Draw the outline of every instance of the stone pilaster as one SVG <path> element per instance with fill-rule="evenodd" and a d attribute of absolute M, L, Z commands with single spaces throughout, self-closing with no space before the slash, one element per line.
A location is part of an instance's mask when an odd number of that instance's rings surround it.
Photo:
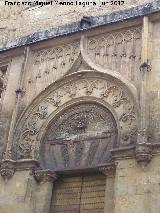
<path fill-rule="evenodd" d="M 141 57 L 142 59 L 140 69 L 140 75 L 141 79 L 140 86 L 140 95 L 139 93 L 140 101 L 140 112 L 139 129 L 138 133 L 137 144 L 135 154 L 137 162 L 144 168 L 151 160 L 152 156 L 152 146 L 150 138 L 151 138 L 151 134 L 149 134 L 149 113 L 148 92 L 148 87 L 149 77 L 148 72 L 152 71 L 151 70 L 150 59 L 149 40 L 150 32 L 150 25 L 149 17 L 145 16 L 143 19 L 142 43 L 142 53 Z"/>
<path fill-rule="evenodd" d="M 52 195 L 53 185 L 54 181 L 57 179 L 57 175 L 53 172 L 49 170 L 36 170 L 38 171 L 34 171 L 34 176 L 37 182 L 36 200 L 36 207 L 35 209 L 36 213 L 49 213 L 50 209 Z"/>
<path fill-rule="evenodd" d="M 112 164 L 107 166 L 101 167 L 100 166 L 99 171 L 106 176 L 106 180 L 105 195 L 105 196 L 104 213 L 114 213 L 114 190 L 115 174 L 116 168 L 114 164 Z"/>

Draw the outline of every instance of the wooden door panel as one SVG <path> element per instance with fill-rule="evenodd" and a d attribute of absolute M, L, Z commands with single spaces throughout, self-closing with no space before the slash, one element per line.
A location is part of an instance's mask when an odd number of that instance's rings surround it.
<path fill-rule="evenodd" d="M 54 171 L 56 170 L 60 171 L 68 169 L 68 170 L 72 170 L 76 168 L 91 168 L 111 161 L 111 155 L 110 150 L 116 146 L 118 133 L 117 128 L 116 122 L 112 114 L 108 109 L 103 106 L 93 103 L 82 103 L 69 108 L 63 111 L 62 114 L 56 116 L 54 120 L 49 125 L 41 146 L 41 164 L 46 168 Z"/>
<path fill-rule="evenodd" d="M 52 203 L 51 213 L 102 213 L 104 212 L 104 208 L 105 186 L 105 176 L 101 175 L 83 175 L 85 176 L 68 177 L 64 177 L 55 184 L 53 196 Z"/>

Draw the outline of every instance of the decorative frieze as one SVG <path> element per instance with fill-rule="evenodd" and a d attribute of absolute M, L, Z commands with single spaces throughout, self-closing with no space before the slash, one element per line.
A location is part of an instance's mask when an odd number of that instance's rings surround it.
<path fill-rule="evenodd" d="M 137 28 L 132 28 L 124 30 L 119 31 L 115 31 L 100 35 L 100 36 L 88 38 L 87 45 L 87 52 L 92 61 L 106 69 L 110 69 L 114 72 L 119 72 L 120 74 L 134 83 L 136 83 L 139 79 L 139 73 L 138 73 L 141 61 L 141 28 L 139 27 L 135 27 Z"/>
<path fill-rule="evenodd" d="M 72 43 L 47 49 L 38 50 L 33 52 L 33 65 L 31 70 L 27 78 L 26 90 L 27 92 L 27 99 L 29 100 L 31 99 L 31 95 L 32 93 L 33 97 L 49 85 L 66 74 L 67 72 L 72 66 L 76 59 L 77 59 L 80 52 L 79 42 L 74 42 Z M 32 92 L 35 91 L 35 93 Z"/>

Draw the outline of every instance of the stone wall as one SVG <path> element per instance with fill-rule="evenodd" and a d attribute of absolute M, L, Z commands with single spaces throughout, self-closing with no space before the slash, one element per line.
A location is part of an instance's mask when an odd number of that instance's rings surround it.
<path fill-rule="evenodd" d="M 96 6 L 85 6 L 87 7 L 79 6 L 66 6 L 55 4 L 53 6 L 33 7 L 30 8 L 26 6 L 5 6 L 3 1 L 0 2 L 0 46 L 4 45 L 8 41 L 12 41 L 17 38 L 31 34 L 35 32 L 66 24 L 80 20 L 84 16 L 93 16 L 100 15 L 123 9 L 129 8 L 133 6 L 139 5 L 150 1 L 148 0 L 125 0 L 123 6 L 113 5 L 113 6 L 108 4 L 102 7 Z"/>
<path fill-rule="evenodd" d="M 142 213 L 140 212 L 149 213 L 158 213 L 160 209 L 160 206 L 158 201 L 159 199 L 159 189 L 160 191 L 159 182 L 159 155 L 153 158 L 153 160 L 149 167 L 143 170 L 137 166 L 136 162 L 132 160 L 123 160 L 118 162 L 118 164 L 115 183 L 115 213 L 135 213 L 133 212 Z"/>

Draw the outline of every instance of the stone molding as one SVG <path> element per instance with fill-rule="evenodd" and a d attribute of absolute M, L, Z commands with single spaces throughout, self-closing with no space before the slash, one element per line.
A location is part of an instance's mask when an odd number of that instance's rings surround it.
<path fill-rule="evenodd" d="M 36 180 L 36 181 L 41 183 L 44 182 L 42 183 L 47 182 L 54 182 L 57 178 L 57 177 L 56 173 L 51 171 L 52 170 L 35 170 L 33 173 L 34 177 Z"/>
<path fill-rule="evenodd" d="M 111 150 L 112 156 L 114 161 L 118 160 L 129 159 L 135 159 L 139 165 L 143 168 L 147 166 L 147 165 L 151 160 L 153 156 L 154 155 L 159 153 L 158 150 L 160 147 L 155 144 L 147 143 L 143 143 L 141 144 L 137 144 L 134 146 L 127 147 L 115 149 Z"/>
<path fill-rule="evenodd" d="M 99 167 L 99 171 L 106 176 L 113 176 L 114 175 L 116 171 L 116 167 L 115 163 L 111 163 L 113 164 L 109 164 L 102 167 Z"/>
<path fill-rule="evenodd" d="M 37 160 L 31 159 L 25 159 L 21 160 L 15 161 L 15 169 L 16 171 L 25 170 L 30 170 L 38 168 L 40 165 L 40 164 Z"/>
<path fill-rule="evenodd" d="M 114 161 L 123 159 L 127 159 L 134 158 L 135 156 L 135 145 L 133 146 L 124 147 L 120 148 L 116 148 L 111 150 L 112 157 Z"/>
<path fill-rule="evenodd" d="M 5 180 L 9 180 L 13 176 L 16 171 L 32 170 L 37 168 L 38 166 L 39 168 L 39 162 L 35 160 L 31 159 L 27 159 L 23 160 L 15 161 L 11 159 L 4 159 L 1 164 L 0 171 L 1 175 Z"/>

